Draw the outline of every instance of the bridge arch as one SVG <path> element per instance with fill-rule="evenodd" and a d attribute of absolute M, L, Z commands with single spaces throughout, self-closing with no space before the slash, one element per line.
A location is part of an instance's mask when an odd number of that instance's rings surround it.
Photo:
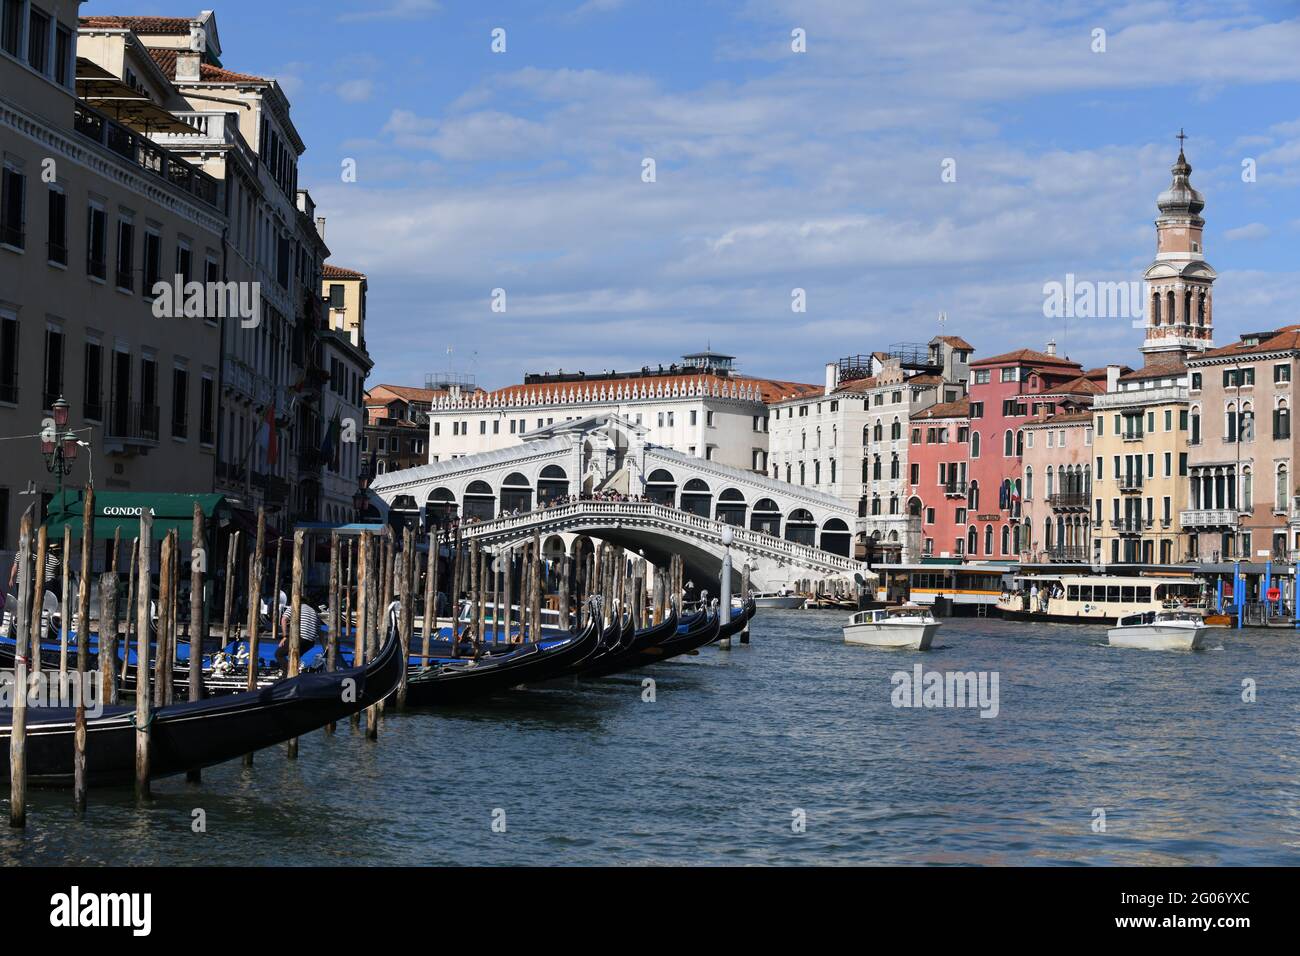
<path fill-rule="evenodd" d="M 673 474 L 666 469 L 658 468 L 650 472 L 646 481 L 646 495 L 651 501 L 675 507 L 677 500 L 677 485 Z"/>
<path fill-rule="evenodd" d="M 454 493 L 448 487 L 437 487 L 430 492 L 426 500 L 424 508 L 426 528 L 443 527 L 457 516 L 459 509 Z"/>
<path fill-rule="evenodd" d="M 716 519 L 738 527 L 745 527 L 746 502 L 743 493 L 735 488 L 726 488 L 719 494 L 716 509 Z"/>
<path fill-rule="evenodd" d="M 691 478 L 683 486 L 680 497 L 680 509 L 704 517 L 710 517 L 712 504 L 712 492 L 707 483 L 699 478 Z"/>
<path fill-rule="evenodd" d="M 469 483 L 464 493 L 463 514 L 466 519 L 491 520 L 496 516 L 496 494 L 488 483 L 482 480 L 476 480 Z"/>
<path fill-rule="evenodd" d="M 532 486 L 528 479 L 520 472 L 513 472 L 506 476 L 501 483 L 500 502 L 500 509 L 503 514 L 516 511 L 525 512 L 532 510 Z"/>
<path fill-rule="evenodd" d="M 796 543 L 814 546 L 816 545 L 817 525 L 811 512 L 803 508 L 797 508 L 788 515 L 786 522 L 785 539 Z"/>
<path fill-rule="evenodd" d="M 852 540 L 852 534 L 846 522 L 838 518 L 830 518 L 822 525 L 820 545 L 821 550 L 846 557 L 850 556 Z"/>

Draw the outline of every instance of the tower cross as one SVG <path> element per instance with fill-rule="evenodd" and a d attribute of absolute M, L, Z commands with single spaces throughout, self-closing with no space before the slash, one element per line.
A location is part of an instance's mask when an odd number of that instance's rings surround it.
<path fill-rule="evenodd" d="M 1180 139 L 1180 152 L 1183 148 L 1183 142 L 1187 137 L 1182 127 L 1180 131 L 1176 138 Z"/>

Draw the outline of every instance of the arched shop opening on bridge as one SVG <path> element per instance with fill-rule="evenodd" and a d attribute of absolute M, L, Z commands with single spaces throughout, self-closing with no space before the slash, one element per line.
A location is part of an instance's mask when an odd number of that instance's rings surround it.
<path fill-rule="evenodd" d="M 516 512 L 527 512 L 532 510 L 532 488 L 526 477 L 520 473 L 516 472 L 508 475 L 502 482 L 500 498 L 500 507 L 502 515 Z"/>
<path fill-rule="evenodd" d="M 716 519 L 737 527 L 744 527 L 745 523 L 746 503 L 743 495 L 738 489 L 730 488 L 722 491 L 718 497 Z"/>
<path fill-rule="evenodd" d="M 846 557 L 850 556 L 852 540 L 852 534 L 846 522 L 837 518 L 827 519 L 822 528 L 820 546 L 821 550 Z"/>
<path fill-rule="evenodd" d="M 707 484 L 701 479 L 696 478 L 688 480 L 682 490 L 680 509 L 706 518 L 711 516 L 712 494 Z"/>
<path fill-rule="evenodd" d="M 496 496 L 488 483 L 481 480 L 475 480 L 467 486 L 464 497 L 464 515 L 466 519 L 492 520 L 496 515 Z"/>
<path fill-rule="evenodd" d="M 780 537 L 782 514 L 775 502 L 769 498 L 763 498 L 756 502 L 751 513 L 750 526 L 751 530 L 767 534 L 776 537 Z"/>
<path fill-rule="evenodd" d="M 791 512 L 786 521 L 785 539 L 797 543 L 812 546 L 816 546 L 817 526 L 812 514 L 808 510 L 800 508 Z"/>
<path fill-rule="evenodd" d="M 665 469 L 654 469 L 649 475 L 646 482 L 646 496 L 650 501 L 676 507 L 676 500 L 677 486 L 673 475 Z"/>
<path fill-rule="evenodd" d="M 425 528 L 437 528 L 445 526 L 458 516 L 458 507 L 454 495 L 450 489 L 443 487 L 433 489 L 425 505 Z"/>
<path fill-rule="evenodd" d="M 557 465 L 549 465 L 541 470 L 537 485 L 537 496 L 539 505 L 552 501 L 565 498 L 569 495 L 569 483 L 567 475 L 563 468 Z"/>

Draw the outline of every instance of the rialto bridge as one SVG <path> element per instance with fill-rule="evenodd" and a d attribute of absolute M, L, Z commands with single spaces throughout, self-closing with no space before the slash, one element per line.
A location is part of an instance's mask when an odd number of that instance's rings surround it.
<path fill-rule="evenodd" d="M 518 445 L 376 476 L 370 487 L 371 499 L 386 520 L 432 529 L 460 517 L 464 536 L 502 548 L 541 535 L 547 557 L 575 552 L 596 537 L 644 554 L 651 563 L 662 567 L 673 553 L 682 555 L 692 573 L 716 580 L 729 536 L 736 584 L 742 567 L 749 566 L 754 589 L 771 591 L 807 578 L 816 581 L 870 576 L 863 565 L 850 557 L 856 512 L 838 498 L 646 442 L 647 430 L 616 415 L 600 415 L 539 428 Z"/>

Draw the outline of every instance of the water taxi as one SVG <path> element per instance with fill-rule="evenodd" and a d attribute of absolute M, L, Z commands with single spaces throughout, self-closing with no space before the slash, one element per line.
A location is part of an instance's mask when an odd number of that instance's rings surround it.
<path fill-rule="evenodd" d="M 1131 614 L 1120 618 L 1117 625 L 1107 631 L 1110 646 L 1154 650 L 1202 650 L 1207 634 L 1212 630 L 1219 629 L 1207 623 L 1203 615 L 1196 611 L 1184 610 L 1162 610 Z"/>
<path fill-rule="evenodd" d="M 1062 575 L 1036 574 L 1015 576 L 1012 587 L 1002 593 L 996 605 L 1002 617 L 1014 620 L 1060 623 L 1115 624 L 1122 616 L 1166 610 L 1205 610 L 1207 598 L 1206 586 L 1196 578 L 1122 575 Z"/>
<path fill-rule="evenodd" d="M 753 600 L 756 607 L 774 609 L 803 609 L 807 601 L 807 597 L 788 590 L 783 590 L 772 592 L 760 592 L 753 594 Z"/>
<path fill-rule="evenodd" d="M 905 605 L 897 607 L 866 610 L 856 613 L 843 628 L 844 640 L 847 644 L 916 650 L 928 650 L 940 625 L 930 609 L 914 605 Z"/>

